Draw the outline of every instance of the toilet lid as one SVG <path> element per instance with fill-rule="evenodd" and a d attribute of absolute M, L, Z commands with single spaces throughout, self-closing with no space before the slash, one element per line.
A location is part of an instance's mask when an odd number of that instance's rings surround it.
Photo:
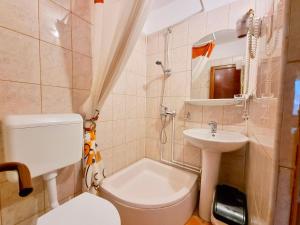
<path fill-rule="evenodd" d="M 121 225 L 120 218 L 117 210 L 111 203 L 104 199 L 89 193 L 83 193 L 62 205 L 52 210 L 39 218 L 38 217 L 37 225 Z"/>

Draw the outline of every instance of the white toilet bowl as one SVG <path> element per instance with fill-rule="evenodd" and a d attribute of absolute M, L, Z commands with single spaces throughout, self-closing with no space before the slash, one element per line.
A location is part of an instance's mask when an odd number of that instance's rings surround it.
<path fill-rule="evenodd" d="M 121 225 L 120 217 L 118 212 L 116 208 L 108 201 L 104 199 L 89 193 L 84 193 L 50 211 L 44 215 L 38 218 L 37 225 Z"/>

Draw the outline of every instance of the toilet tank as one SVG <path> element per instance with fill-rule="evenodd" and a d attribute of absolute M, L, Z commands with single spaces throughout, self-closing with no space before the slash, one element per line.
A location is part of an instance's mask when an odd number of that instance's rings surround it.
<path fill-rule="evenodd" d="M 24 163 L 29 167 L 32 177 L 36 177 L 56 170 L 75 163 L 79 161 L 82 157 L 83 135 L 83 122 L 82 117 L 78 114 L 40 114 L 36 115 L 11 115 L 4 118 L 3 123 L 4 151 L 5 161 L 16 161 Z"/>

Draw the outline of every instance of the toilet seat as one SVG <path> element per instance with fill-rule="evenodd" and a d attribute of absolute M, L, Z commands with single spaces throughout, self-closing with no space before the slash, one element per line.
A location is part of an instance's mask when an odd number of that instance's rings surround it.
<path fill-rule="evenodd" d="M 83 193 L 62 205 L 52 210 L 39 218 L 38 217 L 37 225 L 121 225 L 120 218 L 119 214 L 117 210 L 111 203 L 104 199 L 89 193 Z"/>

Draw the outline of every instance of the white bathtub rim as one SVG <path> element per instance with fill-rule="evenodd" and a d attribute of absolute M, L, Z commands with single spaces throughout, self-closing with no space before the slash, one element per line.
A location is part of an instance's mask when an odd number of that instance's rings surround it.
<path fill-rule="evenodd" d="M 195 185 L 198 186 L 197 179 L 199 178 L 195 174 L 176 168 L 170 166 L 150 159 L 144 158 L 125 168 L 114 174 L 110 177 L 103 180 L 101 187 L 101 191 L 112 196 L 119 202 L 126 205 L 134 208 L 149 209 L 154 209 L 167 207 L 175 204 L 181 201 L 189 195 L 194 188 Z M 186 181 L 185 186 L 181 190 L 170 194 L 172 195 L 156 198 L 150 198 L 145 201 L 145 199 L 132 199 L 119 193 L 116 189 L 111 186 L 110 183 L 130 170 L 144 163 L 150 163 L 168 170 L 172 170 L 172 171 L 181 175 L 185 176 Z"/>
<path fill-rule="evenodd" d="M 191 190 L 182 198 L 175 202 L 171 202 L 170 204 L 166 205 L 161 205 L 163 206 L 157 205 L 157 207 L 153 206 L 145 205 L 145 207 L 142 206 L 144 205 L 137 204 L 130 202 L 125 201 L 122 199 L 121 199 L 107 191 L 102 188 L 101 187 L 101 191 L 105 194 L 103 195 L 109 196 L 113 199 L 111 203 L 115 202 L 118 204 L 122 205 L 122 206 L 137 210 L 151 210 L 155 211 L 156 210 L 169 208 L 181 203 L 182 202 L 186 200 L 191 194 L 192 196 L 193 191 L 198 191 L 198 185 L 199 184 L 195 183 Z"/>

